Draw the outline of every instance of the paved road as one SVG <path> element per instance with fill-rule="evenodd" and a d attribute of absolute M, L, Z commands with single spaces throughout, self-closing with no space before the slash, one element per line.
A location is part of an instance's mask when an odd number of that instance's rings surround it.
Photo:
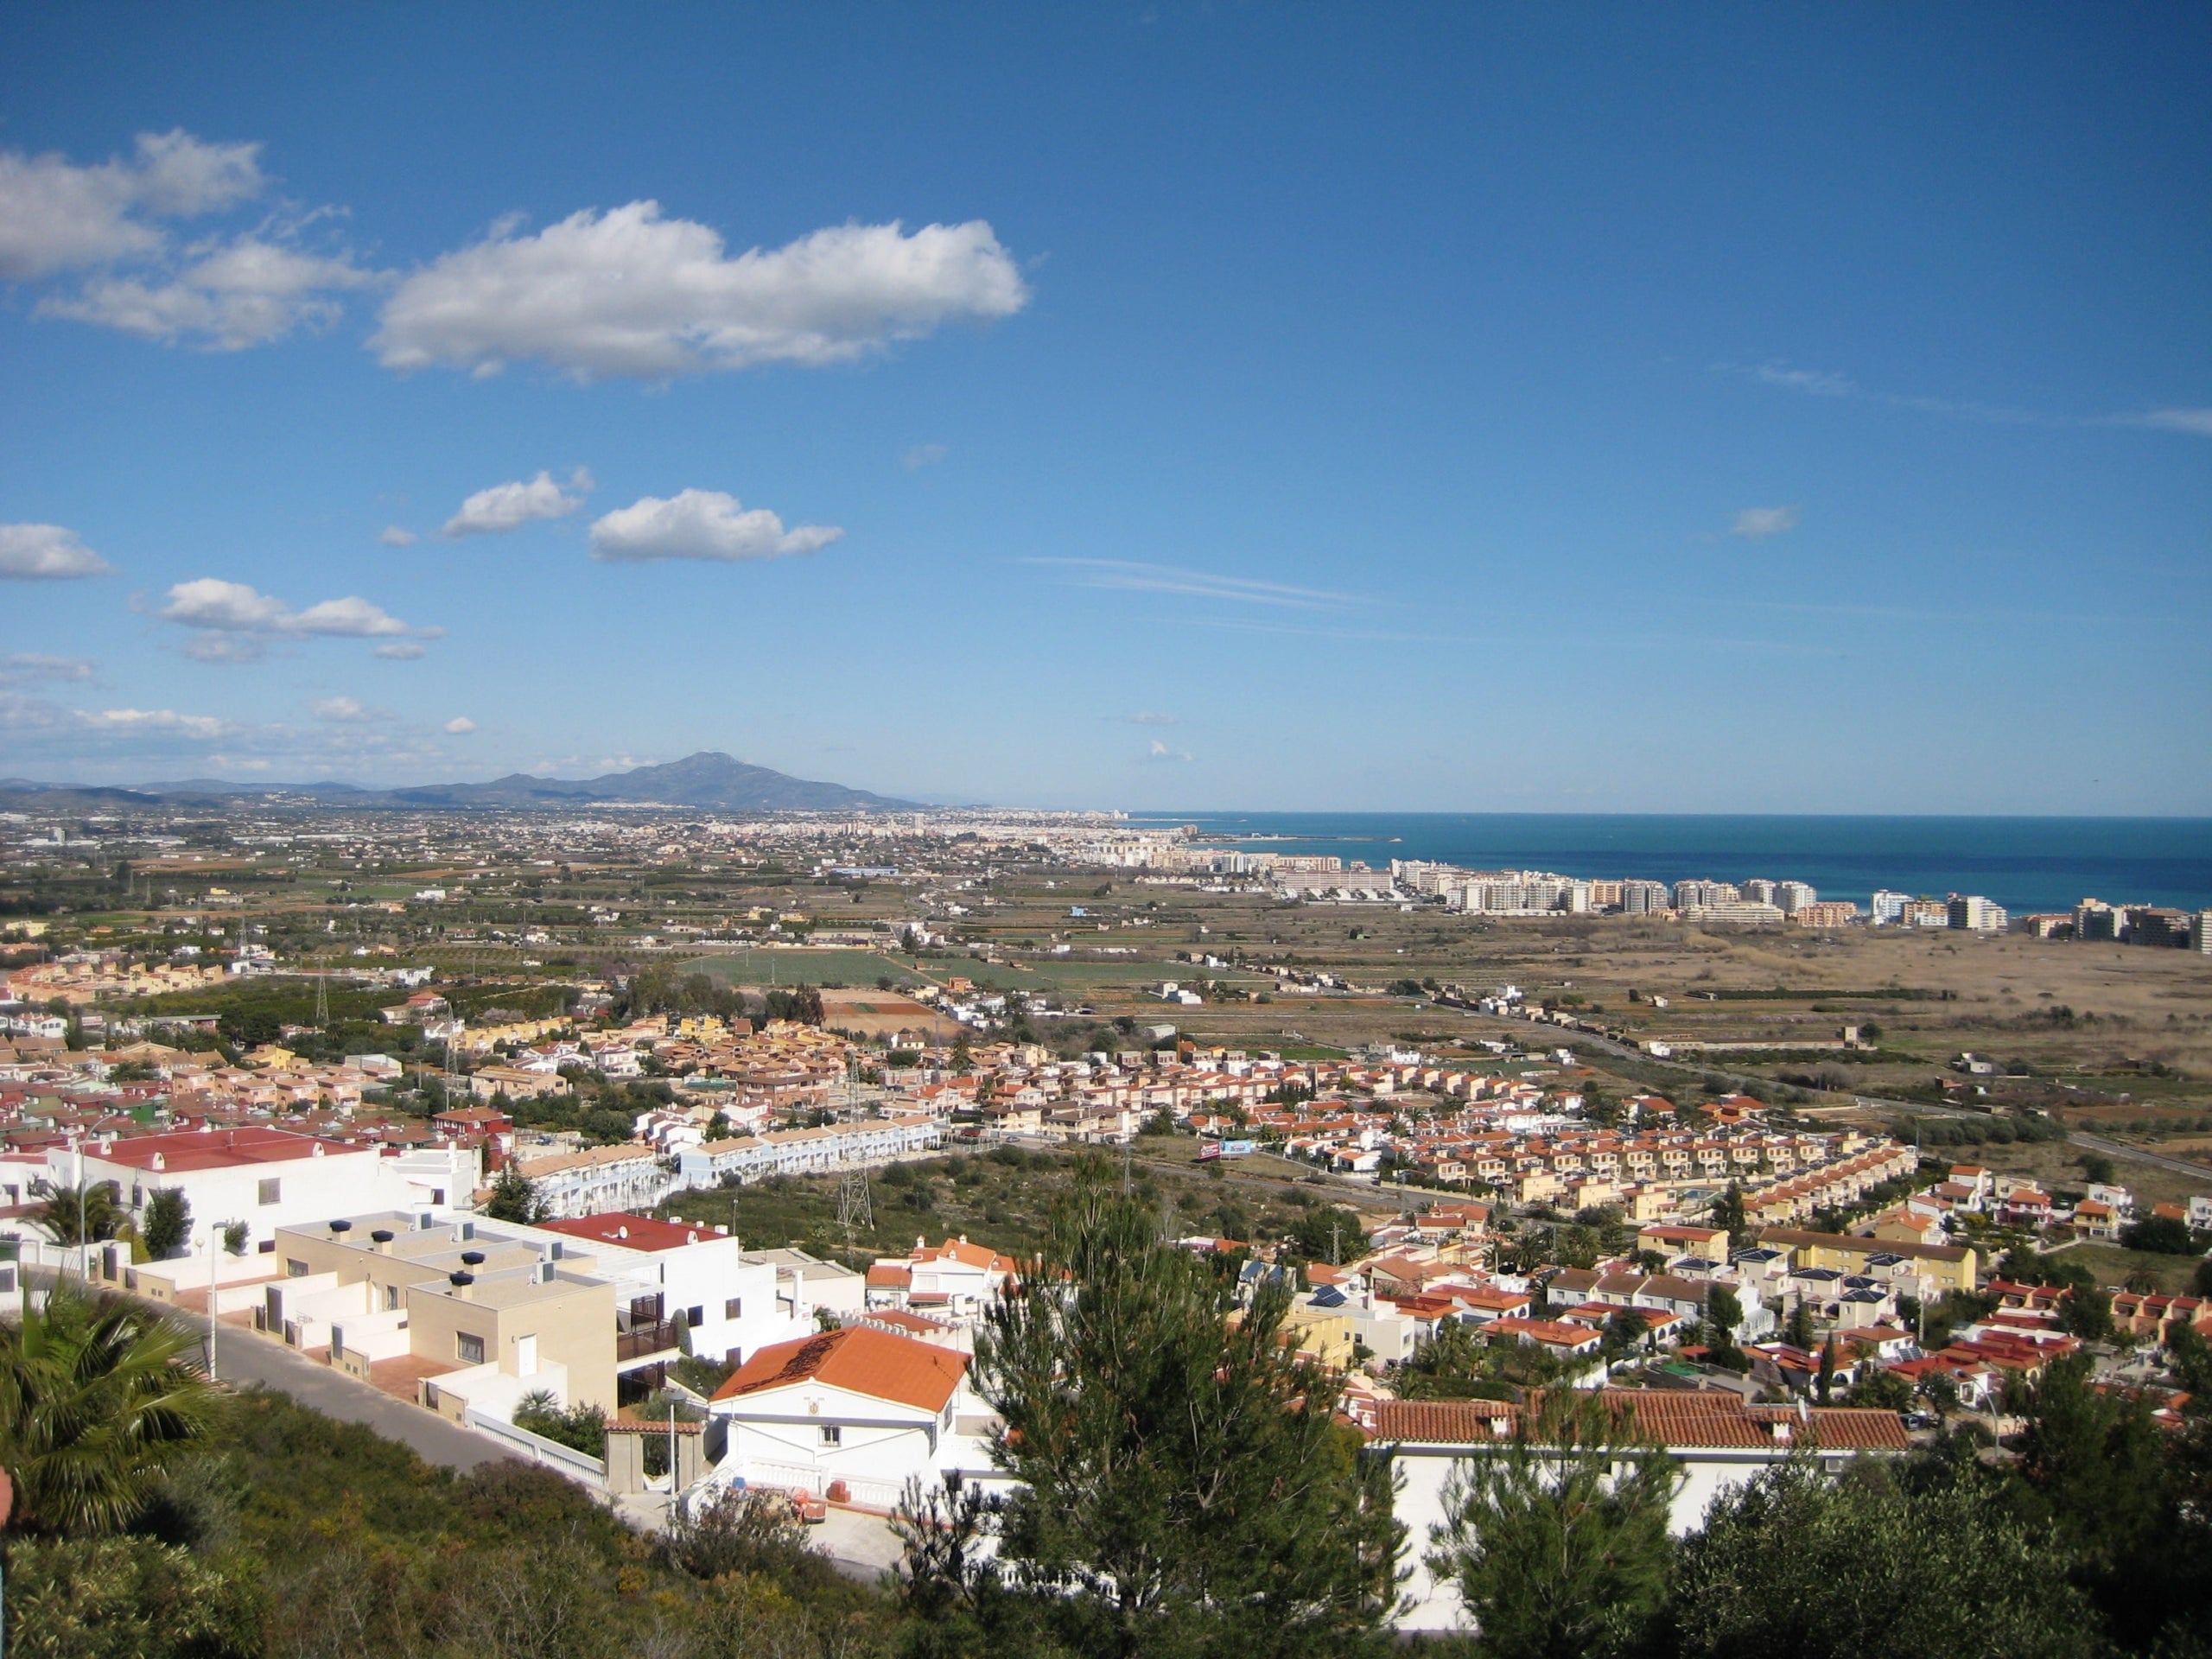
<path fill-rule="evenodd" d="M 364 1424 L 385 1438 L 405 1444 L 428 1462 L 465 1471 L 486 1462 L 507 1459 L 512 1455 L 497 1441 L 391 1395 L 268 1338 L 225 1328 L 218 1338 L 216 1357 L 219 1381 L 233 1387 L 256 1383 L 289 1394 L 298 1402 L 334 1418 Z M 205 1322 L 187 1316 L 181 1322 L 205 1338 Z"/>
<path fill-rule="evenodd" d="M 2212 1179 L 2212 1167 L 2158 1154 L 2086 1134 L 2076 1133 L 2068 1135 L 2069 1143 L 2116 1158 L 2129 1159 L 2151 1164 L 2167 1170 L 2199 1179 Z"/>
<path fill-rule="evenodd" d="M 219 1382 L 233 1388 L 257 1383 L 287 1393 L 303 1404 L 334 1418 L 363 1424 L 382 1436 L 409 1446 L 428 1462 L 465 1471 L 486 1462 L 509 1459 L 513 1455 L 499 1442 L 406 1402 L 266 1338 L 226 1326 L 218 1336 L 216 1355 Z M 143 1305 L 175 1320 L 204 1346 L 207 1331 L 205 1319 L 148 1302 Z M 34 1268 L 33 1278 L 51 1280 L 51 1274 Z"/>

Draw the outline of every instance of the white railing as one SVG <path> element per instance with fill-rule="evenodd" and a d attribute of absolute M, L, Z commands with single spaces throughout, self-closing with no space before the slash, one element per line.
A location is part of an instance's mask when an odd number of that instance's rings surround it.
<path fill-rule="evenodd" d="M 517 1449 L 531 1461 L 550 1467 L 595 1491 L 605 1491 L 607 1484 L 606 1461 L 552 1440 L 471 1407 L 463 1413 L 466 1426 L 494 1437 Z"/>

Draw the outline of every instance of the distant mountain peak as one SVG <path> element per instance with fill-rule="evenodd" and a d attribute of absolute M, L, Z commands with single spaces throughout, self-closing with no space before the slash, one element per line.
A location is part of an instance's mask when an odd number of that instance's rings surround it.
<path fill-rule="evenodd" d="M 272 795 L 302 795 L 359 807 L 556 809 L 593 804 L 658 804 L 734 811 L 907 810 L 918 804 L 830 783 L 798 779 L 716 751 L 700 751 L 676 760 L 575 781 L 518 772 L 485 783 L 440 784 L 376 790 L 349 784 L 245 785 L 199 779 L 142 785 L 134 790 L 40 784 L 15 779 L 0 783 L 0 804 L 67 810 L 77 805 L 152 804 L 160 798 L 262 798 Z"/>

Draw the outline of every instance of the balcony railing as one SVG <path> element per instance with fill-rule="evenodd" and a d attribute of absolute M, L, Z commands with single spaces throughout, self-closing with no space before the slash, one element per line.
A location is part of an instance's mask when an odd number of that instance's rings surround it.
<path fill-rule="evenodd" d="M 629 1330 L 618 1332 L 616 1338 L 616 1359 L 619 1363 L 665 1351 L 677 1349 L 680 1344 L 677 1323 L 671 1321 L 635 1324 Z"/>

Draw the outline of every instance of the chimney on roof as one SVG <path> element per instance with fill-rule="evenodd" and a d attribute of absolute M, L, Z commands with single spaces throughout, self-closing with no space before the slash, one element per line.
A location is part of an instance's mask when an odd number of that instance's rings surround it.
<path fill-rule="evenodd" d="M 321 1141 L 316 1141 L 312 1144 L 310 1155 L 318 1158 L 325 1155 L 325 1146 Z"/>
<path fill-rule="evenodd" d="M 389 1255 L 394 1235 L 391 1230 L 378 1229 L 372 1231 L 370 1236 L 372 1243 L 379 1254 Z"/>
<path fill-rule="evenodd" d="M 626 1239 L 629 1236 L 626 1223 L 618 1225 L 616 1236 L 620 1239 Z"/>
<path fill-rule="evenodd" d="M 157 1150 L 152 1154 L 152 1168 L 157 1172 L 164 1171 L 166 1167 L 165 1154 Z"/>
<path fill-rule="evenodd" d="M 465 1271 L 456 1271 L 449 1274 L 449 1282 L 457 1299 L 473 1301 L 473 1287 L 475 1275 Z"/>

